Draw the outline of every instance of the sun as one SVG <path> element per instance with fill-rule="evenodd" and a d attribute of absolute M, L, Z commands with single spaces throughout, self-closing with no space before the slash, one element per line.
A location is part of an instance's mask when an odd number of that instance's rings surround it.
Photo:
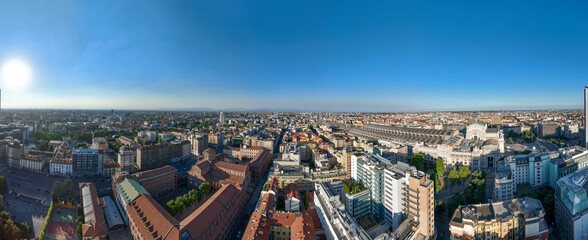
<path fill-rule="evenodd" d="M 7 87 L 22 88 L 26 87 L 29 83 L 32 75 L 31 70 L 27 63 L 21 60 L 17 59 L 13 59 L 6 62 L 2 65 L 1 71 L 1 75 L 3 84 Z"/>

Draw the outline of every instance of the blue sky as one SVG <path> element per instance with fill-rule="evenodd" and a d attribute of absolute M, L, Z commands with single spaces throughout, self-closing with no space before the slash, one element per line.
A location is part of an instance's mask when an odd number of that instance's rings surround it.
<path fill-rule="evenodd" d="M 2 88 L 3 108 L 72 108 L 135 109 L 189 108 L 293 109 L 323 111 L 405 111 L 531 109 L 578 108 L 583 104 L 583 86 L 588 84 L 588 2 L 569 5 L 545 1 L 456 1 L 448 2 L 394 1 L 371 2 L 345 1 L 1 1 L 0 6 L 0 63 L 16 58 L 27 62 L 33 70 L 32 84 L 26 89 Z"/>

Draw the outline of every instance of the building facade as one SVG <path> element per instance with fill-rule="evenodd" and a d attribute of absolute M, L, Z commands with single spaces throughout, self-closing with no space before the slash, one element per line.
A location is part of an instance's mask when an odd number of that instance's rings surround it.
<path fill-rule="evenodd" d="M 500 202 L 509 200 L 515 197 L 514 194 L 516 190 L 515 178 L 513 176 L 513 172 L 510 167 L 511 166 L 503 163 L 505 162 L 500 161 L 497 166 L 495 177 L 493 193 L 492 200 L 494 202 Z"/>
<path fill-rule="evenodd" d="M 557 184 L 555 196 L 555 219 L 557 230 L 557 234 L 561 239 L 570 240 L 576 240 L 585 239 L 588 234 L 588 168 L 584 168 L 572 174 L 564 177 L 557 181 Z"/>
<path fill-rule="evenodd" d="M 121 171 L 125 171 L 131 173 L 135 171 L 135 157 L 133 152 L 131 148 L 126 146 L 124 146 L 119 149 L 118 158 L 118 162 L 121 166 Z"/>
<path fill-rule="evenodd" d="M 78 175 L 98 175 L 102 174 L 103 160 L 103 155 L 99 153 L 99 149 L 73 149 L 72 154 L 72 168 L 73 174 Z"/>
<path fill-rule="evenodd" d="M 170 149 L 167 144 L 155 144 L 157 145 L 145 146 L 141 146 L 137 148 L 137 160 L 136 164 L 138 169 L 142 171 L 158 168 L 170 164 L 170 155 L 169 151 Z"/>
<path fill-rule="evenodd" d="M 521 239 L 519 240 L 536 239 L 549 239 L 549 234 L 547 225 L 544 219 L 545 212 L 540 200 L 526 197 L 519 199 L 513 199 L 508 201 L 473 205 L 462 205 L 456 209 L 449 224 L 449 229 L 451 233 L 452 239 L 471 239 L 494 240 Z"/>

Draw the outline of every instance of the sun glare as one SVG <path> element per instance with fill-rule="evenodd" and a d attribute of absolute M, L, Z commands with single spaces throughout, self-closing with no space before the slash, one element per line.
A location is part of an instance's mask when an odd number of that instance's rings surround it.
<path fill-rule="evenodd" d="M 0 87 L 7 87 L 22 88 L 27 87 L 29 83 L 31 78 L 31 70 L 27 63 L 21 60 L 15 59 L 7 61 L 3 64 L 1 70 L 1 74 L 3 86 Z"/>

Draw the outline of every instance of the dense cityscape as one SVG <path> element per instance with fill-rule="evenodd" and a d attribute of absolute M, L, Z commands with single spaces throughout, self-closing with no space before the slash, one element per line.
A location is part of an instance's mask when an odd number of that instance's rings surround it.
<path fill-rule="evenodd" d="M 0 181 L 3 209 L 1 238 L 78 239 L 383 239 L 578 239 L 588 232 L 583 222 L 588 216 L 585 203 L 588 174 L 588 155 L 583 110 L 524 111 L 363 113 L 259 112 L 106 111 L 92 110 L 10 110 L 2 110 Z"/>
<path fill-rule="evenodd" d="M 95 1 L 0 0 L 0 240 L 502 240 L 588 240 L 588 13 L 588 2 L 518 1 L 258 1 L 191 0 L 165 1 L 107 0 Z"/>

